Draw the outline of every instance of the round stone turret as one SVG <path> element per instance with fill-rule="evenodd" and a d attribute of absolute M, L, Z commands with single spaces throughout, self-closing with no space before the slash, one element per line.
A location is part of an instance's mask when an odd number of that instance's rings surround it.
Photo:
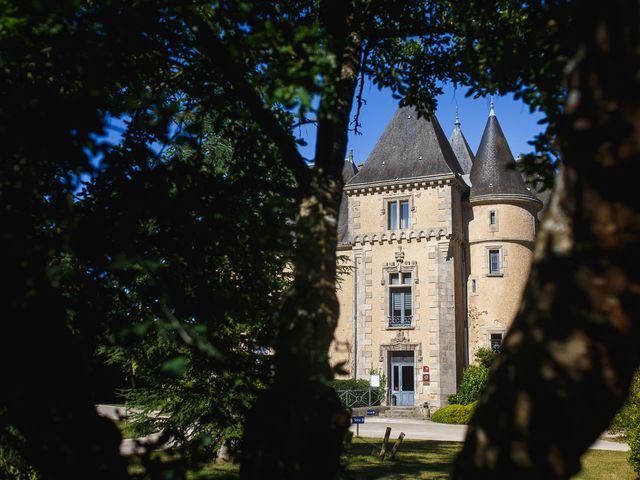
<path fill-rule="evenodd" d="M 468 324 L 469 358 L 473 362 L 475 350 L 482 347 L 498 349 L 519 307 L 523 290 L 528 279 L 533 253 L 538 211 L 542 208 L 542 203 L 526 186 L 521 175 L 515 168 L 515 161 L 492 107 L 471 172 L 470 209 L 468 222 L 469 258 L 468 297 Z"/>

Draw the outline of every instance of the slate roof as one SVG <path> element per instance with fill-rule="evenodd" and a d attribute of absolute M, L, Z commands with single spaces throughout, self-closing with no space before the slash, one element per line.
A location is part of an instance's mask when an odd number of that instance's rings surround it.
<path fill-rule="evenodd" d="M 417 113 L 413 107 L 403 107 L 398 109 L 375 146 L 366 162 L 359 172 L 349 181 L 349 185 L 372 183 L 429 176 L 459 174 L 463 172 L 449 143 L 438 121 L 434 115 L 430 115 L 426 118 L 418 118 Z"/>
<path fill-rule="evenodd" d="M 454 125 L 454 129 L 449 141 L 460 166 L 462 169 L 464 174 L 469 174 L 474 160 L 474 156 L 460 127 L 460 122 L 456 113 L 456 121 Z"/>
<path fill-rule="evenodd" d="M 349 216 L 348 199 L 347 194 L 343 192 L 339 209 L 338 224 L 338 243 L 350 243 L 349 226 Z M 342 176 L 345 184 L 359 172 L 357 168 L 351 159 L 346 159 L 343 165 Z"/>
<path fill-rule="evenodd" d="M 492 109 L 491 113 L 487 121 L 483 135 L 471 169 L 470 178 L 471 183 L 470 198 L 472 202 L 479 197 L 487 195 L 498 196 L 502 195 L 508 198 L 518 198 L 522 200 L 528 200 L 536 204 L 541 204 L 540 200 L 526 187 L 521 175 L 515 168 L 515 161 L 499 123 Z"/>

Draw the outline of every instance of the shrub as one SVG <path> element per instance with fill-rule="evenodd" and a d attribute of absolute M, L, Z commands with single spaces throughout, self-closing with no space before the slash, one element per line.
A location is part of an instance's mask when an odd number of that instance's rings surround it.
<path fill-rule="evenodd" d="M 483 366 L 476 366 L 472 365 L 464 370 L 462 383 L 460 385 L 457 393 L 450 396 L 449 399 L 449 403 L 452 404 L 467 405 L 477 400 L 487 384 L 488 376 L 488 369 Z"/>
<path fill-rule="evenodd" d="M 640 370 L 635 373 L 628 397 L 625 403 L 614 418 L 608 429 L 612 434 L 619 434 L 627 438 L 632 435 L 636 427 L 640 422 Z"/>
<path fill-rule="evenodd" d="M 631 433 L 628 441 L 630 449 L 629 453 L 627 458 L 628 462 L 636 473 L 636 474 L 640 474 L 640 424 L 636 424 L 634 429 Z"/>
<path fill-rule="evenodd" d="M 456 405 L 458 404 L 449 405 L 438 410 L 432 415 L 431 420 L 437 423 L 454 424 L 468 424 L 470 421 L 476 406 L 478 402 L 474 402 L 467 405 Z"/>
<path fill-rule="evenodd" d="M 475 358 L 479 366 L 486 367 L 488 370 L 495 359 L 497 354 L 493 350 L 486 348 L 479 348 L 475 354 Z"/>
<path fill-rule="evenodd" d="M 368 380 L 360 378 L 361 379 L 355 379 L 333 380 L 330 385 L 336 390 L 364 390 L 370 388 L 370 383 Z"/>
<path fill-rule="evenodd" d="M 630 450 L 627 458 L 628 462 L 637 474 L 640 474 L 640 369 L 634 375 L 628 398 L 623 406 L 619 411 L 609 427 L 610 432 L 627 437 Z"/>

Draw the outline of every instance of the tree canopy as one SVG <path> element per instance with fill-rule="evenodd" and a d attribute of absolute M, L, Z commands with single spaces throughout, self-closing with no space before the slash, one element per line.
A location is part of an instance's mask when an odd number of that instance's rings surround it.
<path fill-rule="evenodd" d="M 639 359 L 632 348 L 638 336 L 632 317 L 636 301 L 637 202 L 625 184 L 637 167 L 637 4 L 624 0 L 598 6 L 598 15 L 586 14 L 578 2 L 470 2 L 310 1 L 129 2 L 114 0 L 27 2 L 3 0 L 0 32 L 2 164 L 0 194 L 4 224 L 12 226 L 0 236 L 7 280 L 7 320 L 0 350 L 8 388 L 0 395 L 0 422 L 15 433 L 11 440 L 25 462 L 45 479 L 76 475 L 110 479 L 127 477 L 116 428 L 95 414 L 91 389 L 91 358 L 97 350 L 139 378 L 131 395 L 148 394 L 148 406 L 159 403 L 173 413 L 165 428 L 184 440 L 221 441 L 246 413 L 241 460 L 243 477 L 335 478 L 348 418 L 328 382 L 334 376 L 327 357 L 339 313 L 336 295 L 336 226 L 342 191 L 341 174 L 349 128 L 358 131 L 365 79 L 391 90 L 401 104 L 415 105 L 421 114 L 432 112 L 443 81 L 467 87 L 470 95 L 511 92 L 547 115 L 549 130 L 537 139 L 527 165 L 538 181 L 549 187 L 562 150 L 563 185 L 544 229 L 524 305 L 490 378 L 489 394 L 480 403 L 455 473 L 456 478 L 566 478 L 576 471 L 576 461 L 621 405 Z M 313 168 L 300 155 L 294 127 L 310 121 L 318 127 Z M 576 429 L 578 441 L 567 446 L 541 406 L 552 395 L 564 420 Z M 583 423 L 585 408 L 574 408 L 594 389 L 600 392 L 601 412 Z M 126 124 L 116 145 L 105 139 L 116 117 Z M 242 394 L 239 403 L 215 402 L 233 392 Z M 272 442 L 273 436 L 295 436 L 293 445 Z M 323 455 L 315 455 L 315 444 L 323 444 Z M 271 347 L 274 356 L 255 355 Z"/>

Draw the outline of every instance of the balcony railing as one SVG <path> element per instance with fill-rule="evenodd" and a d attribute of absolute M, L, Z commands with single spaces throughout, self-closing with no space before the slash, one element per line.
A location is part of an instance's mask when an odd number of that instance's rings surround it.
<path fill-rule="evenodd" d="M 407 327 L 412 325 L 412 317 L 413 316 L 410 315 L 406 316 L 390 316 L 388 317 L 389 321 L 389 327 Z"/>

